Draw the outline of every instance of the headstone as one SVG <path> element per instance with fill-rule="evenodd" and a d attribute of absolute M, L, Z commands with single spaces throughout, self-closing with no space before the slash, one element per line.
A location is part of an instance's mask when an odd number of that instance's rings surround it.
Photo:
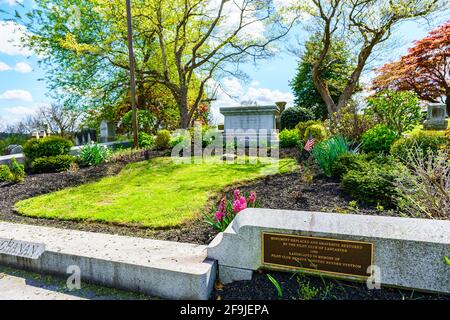
<path fill-rule="evenodd" d="M 450 256 L 450 221 L 440 220 L 346 214 L 250 208 L 240 212 L 226 230 L 218 235 L 208 246 L 208 257 L 218 261 L 220 282 L 227 283 L 240 280 L 250 280 L 254 271 L 263 269 L 293 272 L 301 271 L 305 273 L 348 280 L 374 282 L 388 286 L 401 287 L 409 289 L 445 293 L 450 294 L 450 268 L 447 264 L 445 258 Z"/>
<path fill-rule="evenodd" d="M 107 142 L 114 141 L 115 139 L 116 132 L 115 129 L 116 129 L 114 123 L 111 121 L 109 121 L 103 120 L 100 125 L 100 142 Z"/>
<path fill-rule="evenodd" d="M 245 144 L 249 146 L 249 141 L 256 141 L 257 145 L 265 144 L 263 145 L 266 146 L 270 144 L 270 140 L 272 139 L 276 129 L 276 118 L 279 114 L 279 110 L 277 106 L 250 106 L 231 107 L 224 107 L 220 108 L 220 112 L 224 115 L 224 134 L 227 140 L 230 136 L 239 140 L 245 140 Z"/>
<path fill-rule="evenodd" d="M 86 127 L 87 128 L 84 128 L 80 131 L 75 133 L 75 145 L 80 146 L 78 145 L 83 145 L 88 144 L 92 142 L 97 142 L 97 133 L 95 129 L 91 129 Z"/>
<path fill-rule="evenodd" d="M 19 154 L 23 152 L 23 147 L 20 145 L 8 145 L 5 149 L 5 155 L 8 155 Z"/>
<path fill-rule="evenodd" d="M 444 104 L 433 104 L 429 103 L 427 107 L 427 118 L 424 122 L 424 129 L 429 130 L 446 130 L 448 127 L 448 121 L 446 118 L 446 105 Z"/>

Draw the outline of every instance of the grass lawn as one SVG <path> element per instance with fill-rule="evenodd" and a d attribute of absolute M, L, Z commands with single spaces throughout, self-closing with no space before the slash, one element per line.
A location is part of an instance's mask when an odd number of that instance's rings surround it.
<path fill-rule="evenodd" d="M 99 221 L 120 224 L 138 225 L 155 228 L 174 227 L 201 214 L 209 198 L 226 186 L 271 174 L 288 172 L 294 170 L 297 166 L 294 159 L 282 159 L 276 162 L 265 162 L 238 164 L 226 164 L 217 161 L 200 164 L 177 164 L 167 157 L 127 165 L 117 176 L 105 178 L 99 181 L 24 200 L 17 203 L 15 207 L 21 214 L 34 217 L 71 220 Z"/>

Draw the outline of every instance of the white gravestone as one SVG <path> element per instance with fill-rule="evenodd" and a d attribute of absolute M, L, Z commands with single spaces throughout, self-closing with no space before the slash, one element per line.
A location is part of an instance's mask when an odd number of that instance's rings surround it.
<path fill-rule="evenodd" d="M 115 131 L 115 126 L 113 122 L 109 121 L 103 120 L 100 125 L 100 142 L 107 142 L 114 141 L 116 132 Z"/>

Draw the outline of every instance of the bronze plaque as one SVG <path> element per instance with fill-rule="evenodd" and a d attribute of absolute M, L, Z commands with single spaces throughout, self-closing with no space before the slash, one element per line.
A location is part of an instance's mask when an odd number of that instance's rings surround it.
<path fill-rule="evenodd" d="M 290 268 L 298 270 L 303 270 L 340 275 L 348 275 L 367 278 L 371 275 L 367 271 L 369 266 L 373 265 L 373 243 L 304 236 L 280 234 L 262 232 L 262 262 L 264 266 Z"/>

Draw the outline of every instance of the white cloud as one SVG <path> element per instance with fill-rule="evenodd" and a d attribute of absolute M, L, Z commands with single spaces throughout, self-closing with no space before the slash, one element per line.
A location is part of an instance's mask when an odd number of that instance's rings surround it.
<path fill-rule="evenodd" d="M 32 96 L 30 92 L 25 90 L 17 89 L 13 90 L 8 90 L 1 94 L 0 95 L 0 100 L 19 100 L 29 102 L 33 101 L 32 100 Z"/>
<path fill-rule="evenodd" d="M 34 114 L 36 112 L 37 108 L 36 106 L 27 107 L 25 106 L 18 106 L 14 107 L 4 108 L 5 111 L 13 115 L 20 116 L 22 117 Z"/>
<path fill-rule="evenodd" d="M 227 77 L 222 80 L 220 88 L 217 91 L 217 95 L 216 100 L 212 104 L 211 110 L 215 123 L 223 123 L 223 117 L 220 113 L 219 108 L 224 107 L 229 107 L 240 106 L 244 102 L 256 102 L 257 105 L 273 105 L 279 101 L 283 101 L 287 102 L 287 106 L 293 105 L 294 98 L 292 93 L 278 90 L 274 90 L 259 87 L 260 83 L 255 80 L 251 82 L 249 87 L 245 89 L 240 81 L 235 78 Z"/>
<path fill-rule="evenodd" d="M 11 125 L 21 121 L 28 116 L 30 116 L 34 115 L 37 110 L 38 109 L 34 106 L 28 106 L 30 107 L 22 106 L 14 106 L 16 107 L 0 108 L 0 110 L 4 118 L 4 125 L 9 124 Z"/>
<path fill-rule="evenodd" d="M 13 69 L 10 66 L 5 63 L 0 61 L 0 72 L 3 71 L 7 71 Z"/>
<path fill-rule="evenodd" d="M 22 73 L 28 73 L 32 71 L 33 70 L 32 68 L 28 63 L 24 62 L 20 62 L 18 63 L 17 63 L 14 69 L 16 71 Z"/>
<path fill-rule="evenodd" d="M 28 116 L 34 116 L 39 109 L 44 106 L 48 106 L 48 103 L 42 102 L 34 103 L 27 106 L 25 105 L 21 105 L 12 107 L 8 107 L 0 108 L 0 113 L 2 114 L 4 122 L 10 124 L 16 123 L 22 120 Z"/>
<path fill-rule="evenodd" d="M 32 71 L 33 70 L 31 66 L 27 63 L 26 62 L 22 62 L 16 63 L 15 67 L 13 68 L 7 64 L 3 62 L 0 61 L 0 72 L 3 71 L 8 71 L 13 70 L 22 73 L 28 73 Z"/>
<path fill-rule="evenodd" d="M 24 47 L 20 39 L 28 32 L 24 26 L 11 21 L 0 21 L 0 53 L 4 53 L 12 56 L 17 55 L 30 56 L 32 52 L 27 48 Z"/>

